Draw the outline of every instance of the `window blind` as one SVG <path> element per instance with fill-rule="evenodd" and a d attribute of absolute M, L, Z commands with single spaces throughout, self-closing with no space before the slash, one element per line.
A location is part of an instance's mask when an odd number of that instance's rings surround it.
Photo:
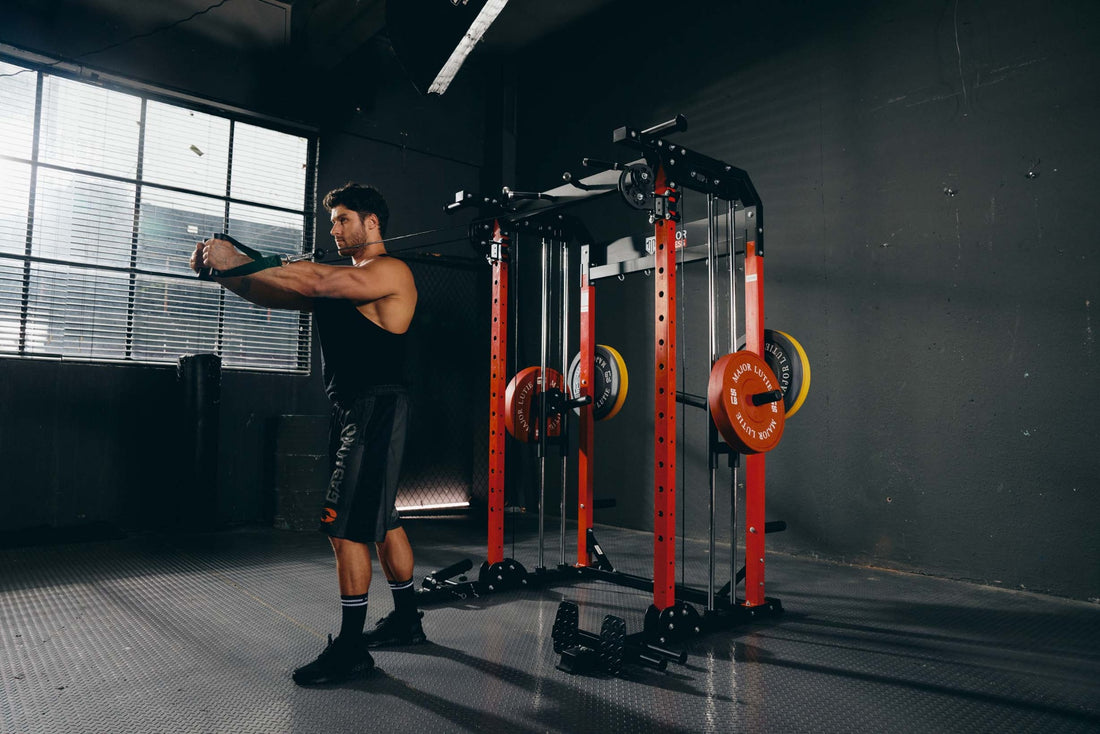
<path fill-rule="evenodd" d="M 209 282 L 197 280 L 187 263 L 196 242 L 221 231 L 267 253 L 302 253 L 312 239 L 314 192 L 309 174 L 316 146 L 310 138 L 129 92 L 95 85 L 0 60 L 0 235 L 0 357 L 50 358 L 171 364 L 184 354 L 211 352 L 221 355 L 223 367 L 299 373 L 310 372 L 311 322 L 306 314 L 257 307 Z"/>

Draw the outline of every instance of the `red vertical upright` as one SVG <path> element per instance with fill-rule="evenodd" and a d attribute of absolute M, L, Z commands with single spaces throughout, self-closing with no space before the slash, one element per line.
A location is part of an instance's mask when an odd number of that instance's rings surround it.
<path fill-rule="evenodd" d="M 578 472 L 578 513 L 577 566 L 589 566 L 589 555 L 587 551 L 587 532 L 592 526 L 594 423 L 594 403 L 580 406 Z M 590 247 L 584 244 L 581 248 L 580 281 L 579 378 L 579 394 L 571 397 L 589 396 L 593 398 L 592 374 L 594 367 L 595 341 L 594 336 L 594 308 L 595 290 L 590 281 Z"/>
<path fill-rule="evenodd" d="M 765 548 L 765 454 L 761 453 L 746 456 L 746 472 L 745 601 L 746 606 L 756 606 L 764 604 Z M 746 349 L 763 358 L 764 350 L 763 256 L 758 255 L 756 241 L 747 241 L 744 266 L 745 278 L 745 315 Z"/>
<path fill-rule="evenodd" d="M 488 490 L 488 537 L 487 560 L 489 564 L 503 562 L 504 540 L 505 438 L 505 406 L 507 346 L 508 285 L 509 269 L 507 258 L 507 238 L 503 233 L 498 222 L 494 222 L 492 251 L 491 356 L 489 463 Z"/>
<path fill-rule="evenodd" d="M 653 604 L 659 611 L 675 605 L 675 562 L 676 458 L 676 263 L 675 259 L 676 223 L 673 218 L 663 218 L 659 213 L 655 223 L 655 254 L 654 273 L 655 295 L 655 398 L 654 425 L 655 463 Z M 675 211 L 678 194 L 668 186 L 664 169 L 661 165 L 656 172 L 655 193 L 658 201 L 667 201 L 669 211 Z"/>

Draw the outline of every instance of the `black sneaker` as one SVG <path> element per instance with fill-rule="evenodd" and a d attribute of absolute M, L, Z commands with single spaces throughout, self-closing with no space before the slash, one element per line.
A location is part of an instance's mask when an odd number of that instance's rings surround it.
<path fill-rule="evenodd" d="M 346 638 L 339 637 L 335 640 L 329 635 L 327 645 L 316 660 L 293 671 L 292 678 L 300 686 L 332 684 L 342 682 L 370 671 L 374 666 L 374 661 L 360 636 Z"/>
<path fill-rule="evenodd" d="M 420 621 L 423 616 L 423 612 L 418 611 L 414 614 L 405 614 L 399 615 L 395 610 L 377 622 L 374 630 L 367 632 L 363 636 L 368 648 L 422 644 L 427 641 Z"/>

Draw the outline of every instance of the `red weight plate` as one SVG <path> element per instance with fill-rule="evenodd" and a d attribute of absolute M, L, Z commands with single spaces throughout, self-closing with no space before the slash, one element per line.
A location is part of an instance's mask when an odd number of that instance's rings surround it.
<path fill-rule="evenodd" d="M 540 367 L 533 366 L 524 369 L 517 373 L 508 384 L 505 393 L 505 427 L 510 434 L 522 442 L 538 441 L 538 397 L 544 389 L 540 377 Z M 547 369 L 546 388 L 562 389 L 565 381 L 557 370 Z M 561 431 L 561 414 L 549 415 L 547 419 L 548 436 L 553 437 L 559 436 Z"/>
<path fill-rule="evenodd" d="M 757 406 L 752 400 L 753 396 L 780 389 L 778 381 L 764 360 L 752 352 L 738 351 L 724 356 L 717 361 L 712 369 L 708 385 L 708 404 L 713 421 L 723 439 L 733 448 L 744 454 L 764 453 L 775 447 L 781 438 L 785 422 L 785 412 L 782 398 Z"/>

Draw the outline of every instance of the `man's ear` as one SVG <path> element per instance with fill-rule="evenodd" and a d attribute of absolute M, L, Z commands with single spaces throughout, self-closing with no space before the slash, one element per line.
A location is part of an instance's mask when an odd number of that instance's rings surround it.
<path fill-rule="evenodd" d="M 365 222 L 369 222 L 373 219 L 373 225 L 376 229 L 380 229 L 380 223 L 378 218 L 376 214 L 370 212 L 365 219 Z"/>

